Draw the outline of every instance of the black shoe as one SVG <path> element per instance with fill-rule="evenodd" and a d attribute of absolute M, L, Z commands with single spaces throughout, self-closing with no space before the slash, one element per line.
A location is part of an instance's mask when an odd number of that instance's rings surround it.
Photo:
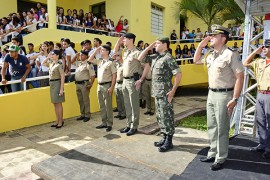
<path fill-rule="evenodd" d="M 121 116 L 120 115 L 116 115 L 116 116 L 113 117 L 115 118 L 120 118 Z"/>
<path fill-rule="evenodd" d="M 143 114 L 147 115 L 151 113 L 152 112 L 148 111 Z"/>
<path fill-rule="evenodd" d="M 165 152 L 173 148 L 172 139 L 173 135 L 167 135 L 165 141 L 163 145 L 158 148 L 158 151 L 161 152 Z"/>
<path fill-rule="evenodd" d="M 55 124 L 51 125 L 51 127 L 56 127 L 57 125 L 58 124 Z"/>
<path fill-rule="evenodd" d="M 131 129 L 125 134 L 128 136 L 134 135 L 137 131 L 137 129 Z"/>
<path fill-rule="evenodd" d="M 154 146 L 156 147 L 160 147 L 165 143 L 166 137 L 168 135 L 165 134 L 163 138 L 158 142 L 154 142 Z"/>
<path fill-rule="evenodd" d="M 122 120 L 126 118 L 126 116 L 121 116 L 120 115 L 119 120 Z"/>
<path fill-rule="evenodd" d="M 151 116 L 154 115 L 153 111 L 152 113 L 151 111 L 149 115 Z"/>
<path fill-rule="evenodd" d="M 111 131 L 112 130 L 112 126 L 107 126 L 106 131 L 107 132 Z"/>
<path fill-rule="evenodd" d="M 90 120 L 90 117 L 85 117 L 83 121 L 84 122 L 86 122 Z"/>
<path fill-rule="evenodd" d="M 130 128 L 131 127 L 127 127 L 125 128 L 121 130 L 120 129 L 120 133 L 125 133 L 129 132 Z"/>
<path fill-rule="evenodd" d="M 262 158 L 266 159 L 270 159 L 270 151 L 266 151 L 262 154 Z"/>
<path fill-rule="evenodd" d="M 116 108 L 112 110 L 114 111 L 112 112 L 118 112 L 118 109 Z"/>
<path fill-rule="evenodd" d="M 222 169 L 223 163 L 218 163 L 217 162 L 213 163 L 210 167 L 210 168 L 212 171 L 216 171 Z"/>
<path fill-rule="evenodd" d="M 98 126 L 95 128 L 97 129 L 107 128 L 107 125 L 102 124 Z"/>
<path fill-rule="evenodd" d="M 214 162 L 215 161 L 215 157 L 201 157 L 200 160 L 202 162 Z"/>
<path fill-rule="evenodd" d="M 250 148 L 250 151 L 255 152 L 264 152 L 265 151 L 264 148 L 262 148 L 259 144 L 258 146 Z"/>
<path fill-rule="evenodd" d="M 84 120 L 85 117 L 83 116 L 81 116 L 76 119 L 77 120 Z"/>
<path fill-rule="evenodd" d="M 58 129 L 62 127 L 63 127 L 64 123 L 64 122 L 63 120 L 62 125 L 58 126 L 59 125 L 56 125 L 56 129 Z"/>

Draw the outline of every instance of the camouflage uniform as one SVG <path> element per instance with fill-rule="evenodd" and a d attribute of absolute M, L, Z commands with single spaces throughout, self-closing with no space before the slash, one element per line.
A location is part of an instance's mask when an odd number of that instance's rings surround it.
<path fill-rule="evenodd" d="M 156 111 L 156 113 L 157 121 L 160 127 L 162 132 L 168 135 L 173 135 L 175 131 L 174 124 L 174 118 L 173 103 L 169 103 L 167 93 L 172 90 L 173 86 L 172 81 L 173 74 L 174 75 L 180 72 L 180 69 L 175 60 L 169 52 L 170 51 L 165 51 L 164 53 L 151 55 L 146 57 L 146 63 L 150 63 L 151 65 L 152 77 L 152 96 L 155 97 Z"/>

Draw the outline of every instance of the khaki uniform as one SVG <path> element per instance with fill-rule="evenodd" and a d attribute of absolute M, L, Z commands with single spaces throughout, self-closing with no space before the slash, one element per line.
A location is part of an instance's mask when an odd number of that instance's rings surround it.
<path fill-rule="evenodd" d="M 123 81 L 123 85 L 122 87 L 125 105 L 127 118 L 127 127 L 129 127 L 133 129 L 137 129 L 139 124 L 140 111 L 139 106 L 139 91 L 136 90 L 134 77 L 134 73 L 136 73 L 140 74 L 141 72 L 141 64 L 139 60 L 137 59 L 139 55 L 140 53 L 142 53 L 135 48 L 131 50 L 125 49 L 124 48 L 124 53 L 123 58 L 124 62 L 123 63 L 123 77 L 124 77 Z"/>
<path fill-rule="evenodd" d="M 259 138 L 259 147 L 267 152 L 270 152 L 270 127 L 269 129 L 270 121 L 270 69 L 270 63 L 266 64 L 266 59 L 264 58 L 259 58 L 254 61 L 250 64 L 253 66 L 257 82 L 258 92 L 256 102 L 256 119 Z"/>
<path fill-rule="evenodd" d="M 208 68 L 209 88 L 210 88 L 207 101 L 207 120 L 208 132 L 210 143 L 210 148 L 208 152 L 208 157 L 215 157 L 215 161 L 219 163 L 223 163 L 226 159 L 228 155 L 229 134 L 230 124 L 230 120 L 227 111 L 227 104 L 233 97 L 233 90 L 235 83 L 236 79 L 235 75 L 245 70 L 244 69 L 239 56 L 238 52 L 234 52 L 224 45 L 219 54 L 213 51 L 209 51 L 204 61 Z M 230 89 L 227 91 L 220 91 L 220 89 Z"/>
<path fill-rule="evenodd" d="M 116 98 L 118 113 L 118 115 L 123 117 L 126 116 L 126 112 L 124 103 L 123 90 L 122 92 L 123 76 L 123 64 L 119 62 L 116 62 L 117 74 L 116 84 L 115 88 Z"/>
<path fill-rule="evenodd" d="M 45 66 L 49 67 L 49 77 L 50 81 L 49 82 L 50 86 L 50 90 L 51 102 L 54 103 L 61 103 L 65 101 L 65 95 L 59 96 L 60 89 L 61 85 L 61 74 L 64 73 L 64 68 L 61 62 L 57 61 L 59 62 L 54 62 L 45 64 Z"/>
<path fill-rule="evenodd" d="M 95 73 L 93 65 L 89 63 L 85 60 L 86 61 L 77 61 L 76 63 L 75 80 L 76 88 L 76 92 L 78 100 L 80 107 L 81 117 L 85 117 L 90 118 L 90 101 L 89 97 L 90 89 L 86 87 L 91 83 L 91 77 L 95 76 Z"/>
<path fill-rule="evenodd" d="M 155 101 L 153 96 L 152 98 L 152 72 L 150 69 L 143 84 L 143 94 L 146 101 L 146 104 L 147 112 L 155 112 Z"/>
<path fill-rule="evenodd" d="M 112 75 L 117 72 L 114 62 L 110 60 L 105 60 L 101 58 L 102 59 L 94 60 L 95 65 L 96 64 L 97 64 L 98 70 L 98 87 L 97 92 L 100 109 L 101 113 L 102 123 L 103 125 L 112 126 L 113 124 L 113 117 L 112 100 L 112 96 L 109 95 L 108 90 L 111 86 L 112 79 Z"/>

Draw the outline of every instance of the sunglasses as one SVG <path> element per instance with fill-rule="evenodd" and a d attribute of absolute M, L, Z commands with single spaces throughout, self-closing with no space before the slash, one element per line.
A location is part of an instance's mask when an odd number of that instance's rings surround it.
<path fill-rule="evenodd" d="M 264 46 L 261 48 L 269 48 L 270 46 Z"/>

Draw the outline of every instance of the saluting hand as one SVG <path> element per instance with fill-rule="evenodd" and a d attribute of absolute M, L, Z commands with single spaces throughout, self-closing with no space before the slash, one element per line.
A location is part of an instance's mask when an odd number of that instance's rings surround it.
<path fill-rule="evenodd" d="M 227 104 L 227 108 L 228 116 L 231 116 L 232 113 L 234 108 L 235 107 L 237 103 L 233 100 L 230 100 Z"/>
<path fill-rule="evenodd" d="M 264 48 L 264 46 L 260 46 L 260 47 L 253 51 L 257 54 L 260 54 L 261 53 L 263 48 Z"/>
<path fill-rule="evenodd" d="M 208 36 L 202 40 L 198 45 L 198 47 L 202 48 L 206 46 L 210 40 L 211 38 L 211 36 Z"/>

